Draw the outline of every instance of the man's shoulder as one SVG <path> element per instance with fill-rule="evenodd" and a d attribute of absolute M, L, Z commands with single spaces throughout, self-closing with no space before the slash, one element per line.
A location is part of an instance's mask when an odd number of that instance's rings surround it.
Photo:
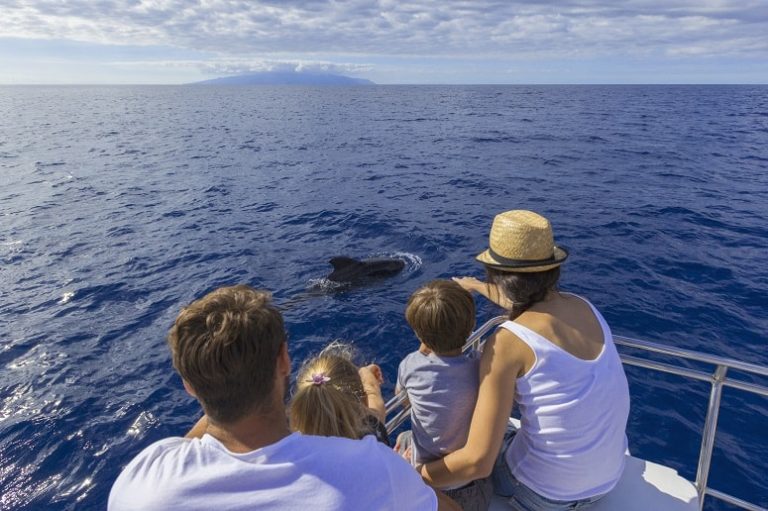
<path fill-rule="evenodd" d="M 418 504 L 407 509 L 429 509 L 434 496 L 407 462 L 370 435 L 360 440 L 304 435 L 295 433 L 276 443 L 251 453 L 234 454 L 222 449 L 211 437 L 200 440 L 166 439 L 148 446 L 126 467 L 113 486 L 109 501 L 110 511 L 161 509 L 203 509 L 189 505 L 191 496 L 205 497 L 205 508 L 214 508 L 225 503 L 232 509 L 247 509 L 271 502 L 284 502 L 286 508 L 306 505 L 309 497 L 321 503 L 319 509 L 340 509 L 346 507 L 373 509 L 391 509 L 402 493 Z M 240 502 L 232 505 L 233 494 L 240 500 L 247 494 L 248 506 Z"/>
<path fill-rule="evenodd" d="M 129 466 L 144 461 L 151 460 L 178 453 L 190 446 L 193 441 L 189 439 L 180 437 L 168 437 L 154 442 L 143 449 L 130 461 Z"/>
<path fill-rule="evenodd" d="M 367 435 L 361 439 L 354 440 L 345 438 L 304 435 L 300 435 L 294 448 L 297 452 L 312 453 L 302 457 L 307 461 L 312 460 L 311 465 L 319 470 L 331 470 L 335 472 L 349 471 L 351 473 L 357 473 L 361 470 L 384 473 L 392 471 L 413 471 L 412 467 L 399 455 L 389 447 L 377 440 L 374 435 Z M 300 464 L 304 461 L 296 461 Z"/>
<path fill-rule="evenodd" d="M 390 449 L 377 441 L 373 435 L 368 435 L 358 440 L 339 437 L 326 436 L 304 435 L 298 434 L 296 437 L 296 443 L 294 448 L 302 450 L 311 449 L 314 453 L 325 452 L 333 452 L 335 456 L 340 457 L 350 456 L 355 457 L 365 452 L 375 453 L 378 455 L 386 456 L 390 454 Z"/>
<path fill-rule="evenodd" d="M 195 440 L 178 437 L 169 437 L 155 442 L 146 447 L 135 456 L 124 468 L 118 479 L 125 478 L 133 478 L 140 474 L 154 472 L 162 469 L 162 467 L 171 464 L 183 463 L 185 458 Z"/>
<path fill-rule="evenodd" d="M 365 491 L 359 495 L 360 501 L 371 502 L 372 508 L 381 509 L 391 508 L 396 502 L 399 509 L 408 510 L 425 510 L 436 509 L 436 497 L 434 491 L 424 483 L 422 479 L 409 463 L 393 450 L 380 442 L 372 434 L 358 440 L 334 437 L 303 436 L 309 447 L 316 449 L 315 454 L 321 456 L 329 463 L 316 462 L 312 466 L 333 473 L 333 477 L 346 481 L 356 481 L 355 487 L 361 484 Z M 323 453 L 333 453 L 334 457 L 329 458 Z"/>
<path fill-rule="evenodd" d="M 194 443 L 200 441 L 176 437 L 170 437 L 155 442 L 146 447 L 140 452 L 125 466 L 112 486 L 109 499 L 108 509 L 133 509 L 137 507 L 126 506 L 126 502 L 139 503 L 157 493 L 167 481 L 167 474 L 178 473 L 178 467 L 185 465 L 192 456 L 189 455 Z"/>

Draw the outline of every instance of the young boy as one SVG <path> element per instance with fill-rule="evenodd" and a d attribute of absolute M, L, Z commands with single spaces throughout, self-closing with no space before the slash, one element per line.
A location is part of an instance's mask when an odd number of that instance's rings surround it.
<path fill-rule="evenodd" d="M 398 372 L 397 391 L 404 389 L 410 402 L 412 431 L 401 434 L 396 447 L 401 453 L 410 447 L 412 464 L 417 465 L 438 459 L 464 446 L 467 436 L 477 396 L 478 383 L 479 354 L 473 350 L 462 354 L 462 348 L 475 325 L 475 306 L 471 294 L 453 281 L 435 280 L 418 289 L 409 299 L 406 310 L 406 319 L 420 341 L 419 349 L 407 355 L 400 364 Z M 482 479 L 457 488 L 444 488 L 445 492 L 466 510 L 484 511 L 489 507 L 492 490 L 490 480 Z"/>

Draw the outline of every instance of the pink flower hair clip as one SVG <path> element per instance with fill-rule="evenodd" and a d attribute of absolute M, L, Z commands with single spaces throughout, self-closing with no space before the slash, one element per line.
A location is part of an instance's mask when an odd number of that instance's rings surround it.
<path fill-rule="evenodd" d="M 329 382 L 331 378 L 327 376 L 323 372 L 317 373 L 312 374 L 311 379 L 305 380 L 309 383 L 311 383 L 316 386 L 319 386 Z"/>

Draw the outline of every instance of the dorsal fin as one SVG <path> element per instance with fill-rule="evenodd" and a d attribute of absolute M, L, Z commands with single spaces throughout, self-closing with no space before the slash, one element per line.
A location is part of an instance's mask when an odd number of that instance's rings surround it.
<path fill-rule="evenodd" d="M 360 264 L 360 261 L 349 257 L 343 256 L 337 256 L 330 259 L 329 263 L 333 266 L 334 270 L 339 270 L 351 266 Z"/>

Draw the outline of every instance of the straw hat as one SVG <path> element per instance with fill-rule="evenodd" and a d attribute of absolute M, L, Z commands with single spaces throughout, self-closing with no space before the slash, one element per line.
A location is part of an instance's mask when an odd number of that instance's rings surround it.
<path fill-rule="evenodd" d="M 551 224 L 547 219 L 531 211 L 521 210 L 513 210 L 498 214 L 494 219 L 489 238 L 489 244 L 490 248 L 477 256 L 477 260 L 488 266 L 504 271 L 517 272 L 538 272 L 553 269 L 565 261 L 568 256 L 567 250 L 554 244 Z"/>

